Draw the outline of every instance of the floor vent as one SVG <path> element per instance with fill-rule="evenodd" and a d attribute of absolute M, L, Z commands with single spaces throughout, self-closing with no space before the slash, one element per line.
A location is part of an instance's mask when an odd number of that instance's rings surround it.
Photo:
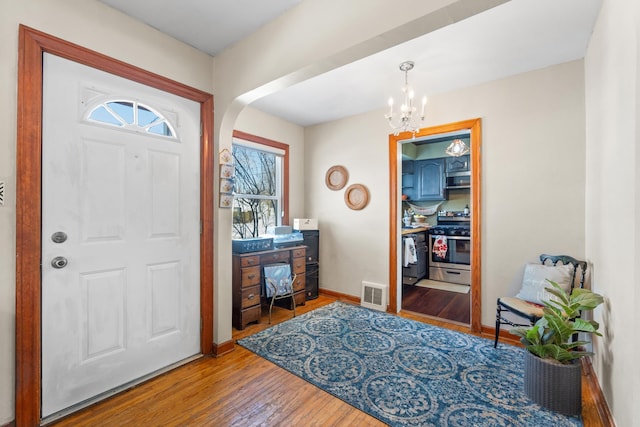
<path fill-rule="evenodd" d="M 374 309 L 381 311 L 386 311 L 387 307 L 387 290 L 388 286 L 386 285 L 363 281 L 362 283 L 361 306 Z"/>

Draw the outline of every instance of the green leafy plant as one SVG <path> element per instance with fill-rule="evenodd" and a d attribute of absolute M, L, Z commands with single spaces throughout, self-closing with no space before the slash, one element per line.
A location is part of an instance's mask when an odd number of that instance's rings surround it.
<path fill-rule="evenodd" d="M 603 297 L 586 289 L 574 288 L 570 295 L 555 282 L 546 279 L 553 287 L 544 288 L 557 298 L 546 301 L 543 309 L 544 315 L 533 326 L 514 328 L 510 332 L 520 337 L 520 341 L 532 354 L 545 359 L 552 359 L 564 364 L 570 363 L 576 359 L 594 354 L 584 350 L 584 345 L 588 344 L 588 341 L 572 341 L 572 337 L 579 332 L 593 333 L 600 336 L 598 322 L 591 320 L 585 320 L 579 317 L 582 310 L 590 310 L 603 303 Z"/>

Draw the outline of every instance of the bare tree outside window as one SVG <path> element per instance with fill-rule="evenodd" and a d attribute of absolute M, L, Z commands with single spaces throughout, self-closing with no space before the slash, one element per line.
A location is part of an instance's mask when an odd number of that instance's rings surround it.
<path fill-rule="evenodd" d="M 280 209 L 280 180 L 278 176 L 278 166 L 279 156 L 273 153 L 233 144 L 233 155 L 235 162 L 235 193 L 233 205 L 233 225 L 232 238 L 246 238 L 257 237 L 266 233 L 268 227 L 278 225 L 278 213 Z"/>

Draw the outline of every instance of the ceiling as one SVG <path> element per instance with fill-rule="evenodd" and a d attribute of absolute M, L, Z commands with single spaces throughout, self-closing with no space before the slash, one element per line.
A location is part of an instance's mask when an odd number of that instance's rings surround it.
<path fill-rule="evenodd" d="M 254 102 L 253 107 L 302 126 L 317 124 L 387 107 L 388 96 L 400 99 L 404 75 L 398 68 L 400 63 L 407 60 L 415 61 L 415 68 L 409 72 L 409 82 L 419 96 L 440 94 L 564 62 L 583 58 L 603 0 L 512 0 L 499 6 L 459 22 L 300 83 Z M 300 0 L 140 0 L 99 0 L 167 34 L 214 56 L 298 4 Z"/>

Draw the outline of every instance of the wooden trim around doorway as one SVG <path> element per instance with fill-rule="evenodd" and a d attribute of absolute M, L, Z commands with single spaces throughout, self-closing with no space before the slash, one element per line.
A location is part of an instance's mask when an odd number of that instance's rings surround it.
<path fill-rule="evenodd" d="M 202 121 L 200 204 L 202 227 L 200 243 L 200 289 L 202 326 L 200 340 L 202 354 L 210 354 L 213 349 L 213 201 L 214 197 L 213 148 L 213 99 L 212 95 L 25 26 L 20 25 L 19 32 L 16 169 L 16 343 L 15 426 L 40 426 L 41 420 L 41 283 L 40 267 L 41 239 L 41 202 L 42 102 L 43 56 L 45 52 L 129 79 L 200 103 L 200 112 Z"/>
<path fill-rule="evenodd" d="M 480 194 L 481 162 L 481 119 L 477 118 L 444 125 L 421 129 L 415 134 L 416 138 L 465 130 L 471 130 L 470 144 L 472 185 L 470 198 L 472 215 L 471 228 L 472 237 L 471 302 L 471 318 L 470 331 L 478 333 L 482 331 L 481 319 L 481 198 Z M 398 158 L 399 142 L 403 140 L 411 140 L 414 136 L 409 132 L 405 132 L 398 135 L 389 134 L 389 169 L 390 173 L 389 186 L 389 305 L 388 311 L 394 313 L 398 312 L 398 264 L 397 255 L 398 251 L 400 219 L 398 215 L 398 205 L 400 201 L 398 194 Z"/>

